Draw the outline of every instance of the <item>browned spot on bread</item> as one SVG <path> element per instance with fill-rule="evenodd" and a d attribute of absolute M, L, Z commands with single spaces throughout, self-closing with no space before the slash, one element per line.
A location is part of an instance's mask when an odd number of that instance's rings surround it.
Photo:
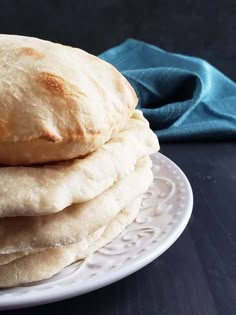
<path fill-rule="evenodd" d="M 130 100 L 127 104 L 128 109 L 132 110 L 133 111 L 135 107 L 136 107 L 138 103 L 138 99 L 135 91 L 131 84 L 128 82 L 126 78 L 122 77 L 119 78 L 117 75 L 117 71 L 118 72 L 113 66 L 111 69 L 114 75 L 114 78 L 116 78 L 115 83 L 114 81 L 115 87 L 115 88 L 121 95 L 124 94 L 125 89 L 128 92 L 126 92 L 128 95 L 129 91 L 131 95 Z"/>
<path fill-rule="evenodd" d="M 101 130 L 96 130 L 91 128 L 87 128 L 86 126 L 86 132 L 91 135 L 97 135 L 101 134 Z"/>
<path fill-rule="evenodd" d="M 38 77 L 37 80 L 47 91 L 54 95 L 59 96 L 63 96 L 66 94 L 65 89 L 66 91 L 65 80 L 61 77 L 56 75 L 48 72 L 41 72 Z"/>
<path fill-rule="evenodd" d="M 84 136 L 84 129 L 81 127 L 83 126 L 77 125 L 76 132 L 76 136 L 79 135 L 80 136 Z"/>
<path fill-rule="evenodd" d="M 7 126 L 5 122 L 1 121 L 0 122 L 0 138 L 3 138 L 5 135 L 7 131 Z"/>
<path fill-rule="evenodd" d="M 116 82 L 115 87 L 118 93 L 122 94 L 124 90 L 124 86 L 122 81 L 121 83 L 121 80 L 116 80 Z"/>
<path fill-rule="evenodd" d="M 47 72 L 41 72 L 36 79 L 39 84 L 44 87 L 47 91 L 56 96 L 64 97 L 85 96 L 85 94 L 81 91 L 80 91 L 78 87 L 68 82 L 61 77 L 55 74 Z"/>
<path fill-rule="evenodd" d="M 117 91 L 117 92 L 121 94 L 121 92 L 122 94 L 125 88 L 124 87 L 123 80 L 120 78 L 119 78 L 115 80 L 115 88 Z"/>
<path fill-rule="evenodd" d="M 15 142 L 18 137 L 16 133 L 16 137 L 14 137 L 15 122 L 15 118 L 14 115 L 10 115 L 12 116 L 5 117 L 5 120 L 0 120 L 0 140 L 2 141 L 6 141 L 6 138 L 10 135 L 12 135 L 14 138 L 13 142 L 14 140 Z"/>
<path fill-rule="evenodd" d="M 48 141 L 56 143 L 61 141 L 63 139 L 60 136 L 56 135 L 49 131 L 44 131 L 42 135 L 38 138 L 43 139 L 48 140 Z"/>
<path fill-rule="evenodd" d="M 90 135 L 91 136 L 97 136 L 101 134 L 102 133 L 101 130 L 96 130 L 92 128 L 89 128 L 85 126 L 80 126 L 82 125 L 77 124 L 75 128 L 67 130 L 67 139 L 69 139 L 73 141 L 78 141 L 79 139 L 86 138 L 86 136 Z"/>
<path fill-rule="evenodd" d="M 45 56 L 40 52 L 33 48 L 29 47 L 25 47 L 21 48 L 21 53 L 24 55 L 30 56 L 34 57 L 38 59 L 43 59 Z"/>
<path fill-rule="evenodd" d="M 111 71 L 114 87 L 117 91 L 119 93 L 123 93 L 124 89 L 125 89 L 124 82 L 122 77 L 119 73 L 117 69 L 111 65 L 110 66 L 110 73 Z"/>
<path fill-rule="evenodd" d="M 43 72 L 39 73 L 36 79 L 37 83 L 38 83 L 51 94 L 58 97 L 65 98 L 67 101 L 67 105 L 71 107 L 75 105 L 76 106 L 78 105 L 77 101 L 78 101 L 76 98 L 81 97 L 87 97 L 86 94 L 81 91 L 76 85 L 72 84 L 61 77 L 55 74 L 48 72 Z M 74 98 L 75 98 L 77 102 L 68 102 L 68 100 Z"/>

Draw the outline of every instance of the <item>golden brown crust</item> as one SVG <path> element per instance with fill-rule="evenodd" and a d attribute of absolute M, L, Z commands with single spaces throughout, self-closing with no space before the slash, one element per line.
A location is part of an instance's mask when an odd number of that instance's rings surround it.
<path fill-rule="evenodd" d="M 134 110 L 137 103 L 137 98 L 134 91 L 126 79 L 111 65 L 81 50 L 33 38 L 10 35 L 0 35 L 0 71 L 1 75 L 0 86 L 0 164 L 19 165 L 55 161 L 82 156 L 97 149 L 122 129 Z M 17 151 L 14 145 L 17 144 Z"/>
<path fill-rule="evenodd" d="M 34 57 L 38 59 L 43 59 L 45 57 L 44 54 L 41 53 L 35 49 L 34 49 L 30 47 L 23 47 L 20 49 L 20 53 L 23 55 L 30 56 Z"/>
<path fill-rule="evenodd" d="M 38 83 L 44 87 L 48 92 L 54 95 L 62 97 L 65 97 L 66 92 L 65 81 L 63 78 L 54 74 L 46 72 L 42 72 L 40 73 L 39 74 L 37 79 L 36 79 Z"/>

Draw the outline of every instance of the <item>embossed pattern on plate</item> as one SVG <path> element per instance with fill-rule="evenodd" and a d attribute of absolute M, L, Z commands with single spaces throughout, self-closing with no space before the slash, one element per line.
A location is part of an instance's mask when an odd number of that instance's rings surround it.
<path fill-rule="evenodd" d="M 160 153 L 152 155 L 154 180 L 148 191 L 144 196 L 139 214 L 134 222 L 127 227 L 123 233 L 119 235 L 116 239 L 83 261 L 72 264 L 53 277 L 48 280 L 42 281 L 26 286 L 8 289 L 0 290 L 0 310 L 27 307 L 52 302 L 79 295 L 99 288 L 114 282 L 140 269 L 152 261 L 160 255 L 172 245 L 183 231 L 189 220 L 192 210 L 193 200 L 191 188 L 187 179 L 181 170 L 171 161 Z"/>

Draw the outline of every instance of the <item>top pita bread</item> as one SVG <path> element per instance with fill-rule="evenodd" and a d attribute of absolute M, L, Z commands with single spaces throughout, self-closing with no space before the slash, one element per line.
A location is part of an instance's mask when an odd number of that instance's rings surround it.
<path fill-rule="evenodd" d="M 74 203 L 80 203 L 94 198 L 110 187 L 122 178 L 134 171 L 136 163 L 138 159 L 156 152 L 159 148 L 157 137 L 149 128 L 148 123 L 143 117 L 140 111 L 136 111 L 122 131 L 96 151 L 90 154 L 84 159 L 79 159 L 57 164 L 38 167 L 4 167 L 0 168 L 0 217 L 19 216 L 29 216 L 53 213 L 60 211 Z"/>
<path fill-rule="evenodd" d="M 123 127 L 132 114 L 137 103 L 137 96 L 129 83 L 113 66 L 82 50 L 34 38 L 12 35 L 0 35 L 0 71 L 1 75 L 0 86 L 0 164 L 19 165 L 64 160 L 84 155 L 98 148 L 112 137 Z"/>

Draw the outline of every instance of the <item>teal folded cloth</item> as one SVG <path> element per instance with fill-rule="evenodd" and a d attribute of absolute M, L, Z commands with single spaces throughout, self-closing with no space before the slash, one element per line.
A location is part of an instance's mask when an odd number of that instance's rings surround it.
<path fill-rule="evenodd" d="M 139 41 L 133 39 L 129 39 L 119 46 L 110 49 L 98 56 L 112 64 L 123 73 L 133 86 L 139 98 L 139 102 L 138 106 L 143 112 L 146 118 L 149 120 L 151 128 L 156 132 L 161 141 L 175 141 L 201 139 L 229 139 L 236 138 L 236 84 L 207 62 L 201 59 L 167 52 L 155 46 Z"/>

